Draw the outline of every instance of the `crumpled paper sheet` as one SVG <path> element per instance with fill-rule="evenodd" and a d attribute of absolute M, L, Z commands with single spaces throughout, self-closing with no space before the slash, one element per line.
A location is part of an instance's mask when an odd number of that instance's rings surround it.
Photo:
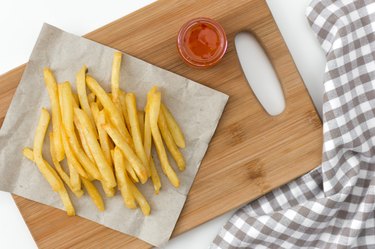
<path fill-rule="evenodd" d="M 140 210 L 131 210 L 125 207 L 119 192 L 114 198 L 106 198 L 99 185 L 107 209 L 103 212 L 99 212 L 86 193 L 80 200 L 70 194 L 78 215 L 96 222 L 110 228 L 136 237 L 156 246 L 160 246 L 169 240 L 186 199 L 190 188 L 213 135 L 228 99 L 227 95 L 165 70 L 128 55 L 124 54 L 121 70 L 121 88 L 127 91 L 136 93 L 139 110 L 144 107 L 146 94 L 153 85 L 157 85 L 162 93 L 162 99 L 170 109 L 181 126 L 186 138 L 186 149 L 182 149 L 187 165 L 185 172 L 179 172 L 172 158 L 170 161 L 176 170 L 181 181 L 181 186 L 177 189 L 172 186 L 161 171 L 159 162 L 156 158 L 157 167 L 161 177 L 162 187 L 159 195 L 154 195 L 153 188 L 151 181 L 138 186 L 149 202 L 152 208 L 150 217 L 144 217 Z M 45 66 L 50 67 L 54 72 L 58 82 L 69 80 L 75 91 L 75 75 L 84 63 L 88 66 L 90 74 L 96 78 L 106 90 L 110 90 L 110 79 L 113 54 L 115 50 L 92 41 L 67 33 L 52 26 L 45 24 L 36 43 L 27 66 L 9 109 L 0 132 L 0 189 L 56 208 L 64 209 L 58 194 L 53 192 L 46 180 L 41 175 L 36 166 L 22 155 L 22 149 L 26 146 L 32 147 L 34 135 L 41 108 L 46 107 L 50 109 L 49 98 L 44 84 L 42 71 Z M 48 134 L 43 151 L 44 156 L 50 163 Z"/>

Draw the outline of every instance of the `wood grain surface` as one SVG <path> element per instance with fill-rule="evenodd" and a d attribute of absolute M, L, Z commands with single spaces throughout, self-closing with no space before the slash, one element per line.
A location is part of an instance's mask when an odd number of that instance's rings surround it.
<path fill-rule="evenodd" d="M 303 174 L 319 165 L 321 158 L 322 132 L 321 122 L 267 6 L 264 0 L 241 0 L 231 1 L 223 0 L 177 1 L 165 0 L 157 2 L 90 33 L 84 36 L 90 39 L 119 50 L 228 94 L 230 98 L 216 132 L 211 142 L 174 232 L 173 236 L 180 234 L 228 211 L 238 207 Z M 14 196 L 20 210 L 37 243 L 40 248 L 150 248 L 149 244 L 79 217 L 68 218 L 62 211 L 19 197 Z M 235 34 L 241 31 L 250 31 L 258 38 L 272 61 L 282 85 L 286 101 L 286 110 L 278 117 L 271 117 L 264 111 L 246 82 L 242 73 L 233 43 Z M 228 50 L 221 63 L 210 69 L 205 70 L 193 69 L 184 64 L 179 57 L 176 48 L 176 39 L 177 33 L 182 24 L 192 18 L 202 16 L 210 17 L 220 22 L 226 31 L 228 38 Z M 24 65 L 0 76 L 0 125 L 2 122 L 24 69 Z"/>

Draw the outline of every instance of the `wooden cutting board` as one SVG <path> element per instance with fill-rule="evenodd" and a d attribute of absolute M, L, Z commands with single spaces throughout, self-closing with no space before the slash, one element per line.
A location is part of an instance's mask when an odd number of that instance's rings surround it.
<path fill-rule="evenodd" d="M 165 0 L 157 2 L 90 33 L 85 36 L 90 39 L 125 52 L 161 67 L 228 94 L 230 98 L 189 195 L 173 235 L 177 235 L 224 213 L 238 207 L 303 174 L 317 166 L 321 160 L 322 135 L 321 122 L 274 21 L 265 1 L 258 0 L 229 1 L 225 0 L 169 1 Z M 20 210 L 40 248 L 150 248 L 149 244 L 79 217 L 68 218 L 64 212 L 25 199 L 18 196 L 14 196 Z M 278 74 L 286 99 L 286 110 L 278 117 L 271 117 L 264 111 L 246 82 L 240 67 L 233 42 L 235 34 L 241 31 L 249 31 L 256 35 L 268 54 Z M 222 62 L 213 68 L 206 70 L 193 69 L 185 65 L 179 57 L 176 48 L 176 35 L 182 24 L 192 18 L 201 16 L 210 17 L 220 22 L 226 31 L 228 38 L 228 50 Z M 0 77 L 0 126 L 3 120 L 25 66 L 21 66 Z"/>

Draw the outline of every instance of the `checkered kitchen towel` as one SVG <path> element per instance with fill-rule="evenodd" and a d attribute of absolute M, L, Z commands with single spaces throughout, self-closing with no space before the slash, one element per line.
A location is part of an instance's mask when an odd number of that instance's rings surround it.
<path fill-rule="evenodd" d="M 210 248 L 375 248 L 375 0 L 313 0 L 307 12 L 308 19 L 326 53 L 327 61 L 324 86 L 323 123 L 324 140 L 322 165 L 316 169 L 294 181 L 271 192 L 237 211 L 213 242 Z"/>

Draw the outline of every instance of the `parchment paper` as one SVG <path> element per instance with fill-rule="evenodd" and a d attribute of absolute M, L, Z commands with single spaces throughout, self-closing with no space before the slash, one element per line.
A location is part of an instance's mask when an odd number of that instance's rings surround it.
<path fill-rule="evenodd" d="M 143 108 L 147 91 L 154 85 L 160 86 L 163 100 L 170 109 L 181 126 L 186 138 L 186 149 L 182 150 L 186 160 L 187 166 L 185 172 L 179 172 L 171 157 L 170 161 L 176 170 L 181 181 L 181 188 L 175 189 L 160 170 L 159 160 L 155 160 L 162 182 L 162 188 L 159 195 L 154 195 L 151 182 L 138 186 L 149 202 L 152 209 L 150 217 L 144 217 L 140 210 L 130 210 L 125 207 L 119 192 L 114 198 L 106 198 L 102 191 L 106 207 L 105 212 L 99 212 L 86 193 L 81 199 L 77 199 L 74 195 L 70 194 L 78 215 L 119 231 L 137 237 L 155 246 L 161 246 L 169 239 L 185 202 L 188 193 L 226 104 L 228 96 L 222 93 L 128 55 L 124 54 L 121 70 L 121 87 L 127 91 L 136 93 L 139 108 Z M 113 54 L 115 50 L 92 41 L 67 33 L 52 26 L 45 24 L 36 43 L 27 66 L 9 109 L 0 132 L 0 189 L 42 203 L 61 209 L 63 208 L 59 195 L 54 192 L 33 163 L 22 156 L 22 149 L 26 146 L 32 147 L 35 129 L 40 115 L 40 108 L 45 107 L 50 108 L 49 98 L 43 80 L 43 67 L 48 66 L 53 70 L 58 81 L 70 81 L 75 91 L 75 75 L 84 63 L 88 66 L 90 74 L 94 76 L 106 90 L 110 90 L 110 77 Z M 43 150 L 44 157 L 50 162 L 48 137 Z"/>

